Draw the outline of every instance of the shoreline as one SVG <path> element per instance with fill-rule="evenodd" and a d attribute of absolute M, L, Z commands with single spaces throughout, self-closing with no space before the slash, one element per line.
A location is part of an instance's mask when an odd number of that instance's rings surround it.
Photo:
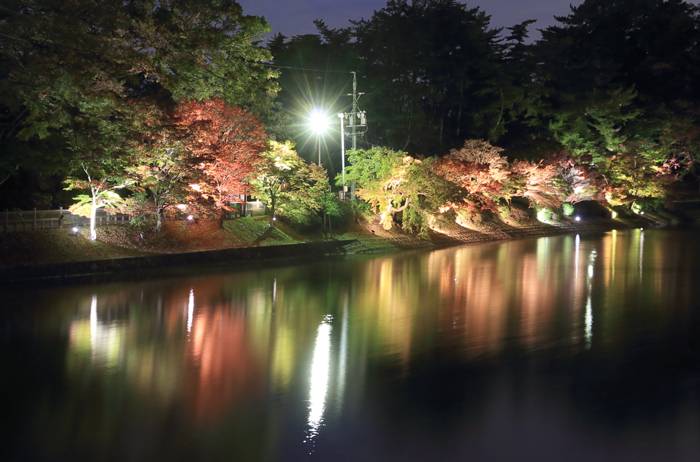
<path fill-rule="evenodd" d="M 339 241 L 330 241 L 258 247 L 247 247 L 180 253 L 129 257 L 48 264 L 15 266 L 0 268 L 0 284 L 19 282 L 71 280 L 82 278 L 105 277 L 126 272 L 138 272 L 159 269 L 175 269 L 228 264 L 236 262 L 261 261 L 306 257 L 319 257 L 336 254 L 340 248 L 354 242 L 350 240 L 341 240 Z"/>
<path fill-rule="evenodd" d="M 598 217 L 584 221 L 552 224 L 533 224 L 529 226 L 469 229 L 462 228 L 443 233 L 431 230 L 426 239 L 394 230 L 387 232 L 370 225 L 364 232 L 350 232 L 337 235 L 335 239 L 311 242 L 286 243 L 279 245 L 245 246 L 231 248 L 133 256 L 118 256 L 102 259 L 8 266 L 0 266 L 0 284 L 23 282 L 35 282 L 119 279 L 158 269 L 170 271 L 185 270 L 197 267 L 212 266 L 242 262 L 263 262 L 287 259 L 349 254 L 360 255 L 381 255 L 408 250 L 448 248 L 461 245 L 503 241 L 575 233 L 587 233 L 604 232 L 616 229 L 631 229 L 641 227 L 664 227 L 665 223 L 657 219 L 642 217 L 621 220 Z"/>

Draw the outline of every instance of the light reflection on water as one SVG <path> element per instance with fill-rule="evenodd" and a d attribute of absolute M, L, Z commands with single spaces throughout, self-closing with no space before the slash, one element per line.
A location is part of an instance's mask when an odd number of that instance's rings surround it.
<path fill-rule="evenodd" d="M 665 460 L 691 460 L 700 453 L 700 443 L 686 436 L 700 427 L 699 284 L 700 247 L 692 232 L 630 230 L 595 236 L 564 236 L 467 246 L 430 252 L 410 252 L 387 257 L 337 259 L 308 264 L 127 283 L 51 288 L 8 294 L 17 309 L 5 311 L 10 335 L 2 354 L 22 348 L 26 336 L 45 346 L 34 356 L 56 358 L 24 383 L 19 369 L 6 368 L 27 396 L 8 405 L 25 419 L 7 438 L 14 458 L 52 459 L 58 454 L 88 460 L 102 460 L 108 453 L 115 460 L 229 460 L 232 454 L 243 460 L 387 460 L 423 460 L 438 451 L 442 459 L 508 460 L 508 451 L 527 451 L 537 441 L 539 460 L 560 460 L 556 440 L 569 442 L 568 460 L 589 460 L 586 447 L 602 461 L 618 454 L 618 460 L 651 460 L 662 452 Z M 36 394 L 57 396 L 37 401 L 30 397 Z M 24 328 L 36 317 L 41 328 Z M 51 377 L 44 370 L 60 371 Z"/>
<path fill-rule="evenodd" d="M 308 443 L 313 443 L 313 439 L 318 435 L 320 426 L 322 425 L 328 391 L 330 371 L 332 316 L 328 315 L 319 326 L 316 338 L 311 369 L 310 381 L 308 427 L 308 438 L 303 441 Z"/>

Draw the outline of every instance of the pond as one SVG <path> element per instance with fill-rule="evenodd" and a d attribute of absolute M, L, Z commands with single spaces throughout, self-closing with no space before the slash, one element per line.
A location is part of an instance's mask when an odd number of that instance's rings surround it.
<path fill-rule="evenodd" d="M 694 230 L 636 229 L 598 234 L 557 236 L 370 257 L 352 256 L 259 265 L 249 263 L 187 271 L 174 276 L 154 272 L 134 280 L 95 284 L 29 285 L 1 288 L 0 385 L 0 460 L 191 461 L 383 461 L 464 460 L 487 461 L 700 461 L 700 243 Z"/>

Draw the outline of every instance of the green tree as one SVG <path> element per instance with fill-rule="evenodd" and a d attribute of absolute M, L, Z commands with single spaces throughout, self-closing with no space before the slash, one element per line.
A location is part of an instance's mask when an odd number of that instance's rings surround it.
<path fill-rule="evenodd" d="M 627 167 L 661 169 L 669 162 L 678 165 L 674 175 L 679 178 L 698 155 L 698 132 L 692 128 L 698 119 L 700 59 L 695 50 L 700 39 L 700 8 L 682 0 L 587 0 L 572 9 L 571 14 L 558 18 L 560 24 L 546 29 L 536 48 L 537 61 L 541 63 L 534 76 L 543 86 L 539 121 L 580 163 L 601 174 L 609 193 L 624 183 L 629 202 L 640 196 L 627 194 L 633 191 L 654 191 L 653 196 L 660 197 L 661 184 L 654 188 L 641 184 L 656 176 L 628 174 Z"/>
<path fill-rule="evenodd" d="M 106 0 L 89 1 L 37 0 L 7 0 L 0 10 L 0 125 L 0 182 L 21 164 L 20 145 L 61 132 L 59 128 L 71 125 L 74 118 L 85 117 L 79 112 L 82 102 L 111 98 L 114 109 L 130 98 L 138 98 L 151 87 L 160 87 L 176 100 L 221 98 L 229 103 L 266 107 L 277 87 L 274 81 L 275 72 L 259 64 L 272 56 L 256 42 L 269 27 L 262 18 L 244 15 L 239 3 L 229 0 L 193 0 L 186 2 L 152 0 L 117 2 Z M 130 123 L 117 117 L 112 123 Z"/>
<path fill-rule="evenodd" d="M 165 213 L 175 205 L 186 204 L 191 195 L 188 183 L 196 183 L 195 172 L 187 158 L 187 152 L 183 144 L 183 136 L 172 116 L 166 113 L 155 104 L 145 98 L 135 104 L 133 123 L 129 146 L 132 161 L 126 168 L 126 177 L 131 180 L 130 189 L 134 194 L 130 201 L 131 213 L 155 217 L 154 233 L 161 231 Z"/>
<path fill-rule="evenodd" d="M 288 141 L 283 143 L 270 141 L 270 149 L 263 154 L 263 160 L 259 166 L 256 177 L 251 183 L 259 198 L 266 202 L 271 215 L 270 223 L 273 227 L 277 215 L 299 226 L 311 226 L 312 222 L 324 208 L 323 197 L 329 186 L 326 171 L 320 167 L 312 164 L 307 164 L 294 150 L 294 144 Z"/>
<path fill-rule="evenodd" d="M 130 180 L 126 179 L 126 170 L 130 160 L 127 150 L 122 141 L 124 133 L 121 129 L 123 125 L 113 122 L 114 109 L 111 101 L 104 100 L 98 104 L 91 102 L 84 102 L 79 109 L 84 116 L 73 118 L 71 126 L 64 129 L 70 149 L 74 155 L 71 164 L 72 170 L 66 180 L 68 190 L 88 190 L 89 194 L 82 194 L 74 198 L 79 202 L 70 207 L 71 212 L 90 218 L 90 235 L 92 240 L 96 240 L 96 214 L 99 208 L 110 207 L 118 210 L 123 208 L 124 202 L 116 191 L 129 185 Z"/>
<path fill-rule="evenodd" d="M 422 235 L 427 232 L 429 224 L 429 215 L 436 212 L 439 206 L 443 205 L 451 195 L 451 189 L 447 182 L 433 172 L 433 159 L 420 160 L 410 157 L 405 153 L 377 147 L 367 150 L 357 150 L 348 152 L 350 165 L 346 170 L 346 180 L 357 184 L 356 194 L 358 198 L 369 204 L 375 213 L 379 213 L 382 226 L 386 229 L 390 229 L 398 214 L 401 213 L 401 225 L 405 230 L 417 232 Z"/>
<path fill-rule="evenodd" d="M 373 110 L 372 142 L 412 153 L 439 152 L 455 145 L 468 136 L 488 134 L 498 122 L 498 114 L 490 109 L 495 96 L 484 91 L 497 85 L 493 83 L 501 57 L 502 48 L 498 44 L 499 29 L 489 29 L 489 16 L 477 8 L 469 8 L 454 0 L 390 0 L 384 8 L 376 11 L 370 19 L 354 22 L 353 31 L 364 77 L 363 83 L 368 93 L 364 104 Z"/>

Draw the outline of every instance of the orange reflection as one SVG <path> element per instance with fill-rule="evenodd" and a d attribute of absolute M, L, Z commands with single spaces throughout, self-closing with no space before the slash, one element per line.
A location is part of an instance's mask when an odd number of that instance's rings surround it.
<path fill-rule="evenodd" d="M 197 368 L 199 373 L 189 375 L 190 381 L 187 386 L 186 396 L 193 403 L 196 419 L 208 419 L 218 417 L 235 402 L 239 402 L 259 396 L 264 380 L 261 368 L 253 353 L 246 329 L 246 319 L 240 312 L 232 311 L 223 306 L 207 309 L 200 309 L 192 326 L 191 341 L 187 343 L 185 356 L 187 368 Z"/>

